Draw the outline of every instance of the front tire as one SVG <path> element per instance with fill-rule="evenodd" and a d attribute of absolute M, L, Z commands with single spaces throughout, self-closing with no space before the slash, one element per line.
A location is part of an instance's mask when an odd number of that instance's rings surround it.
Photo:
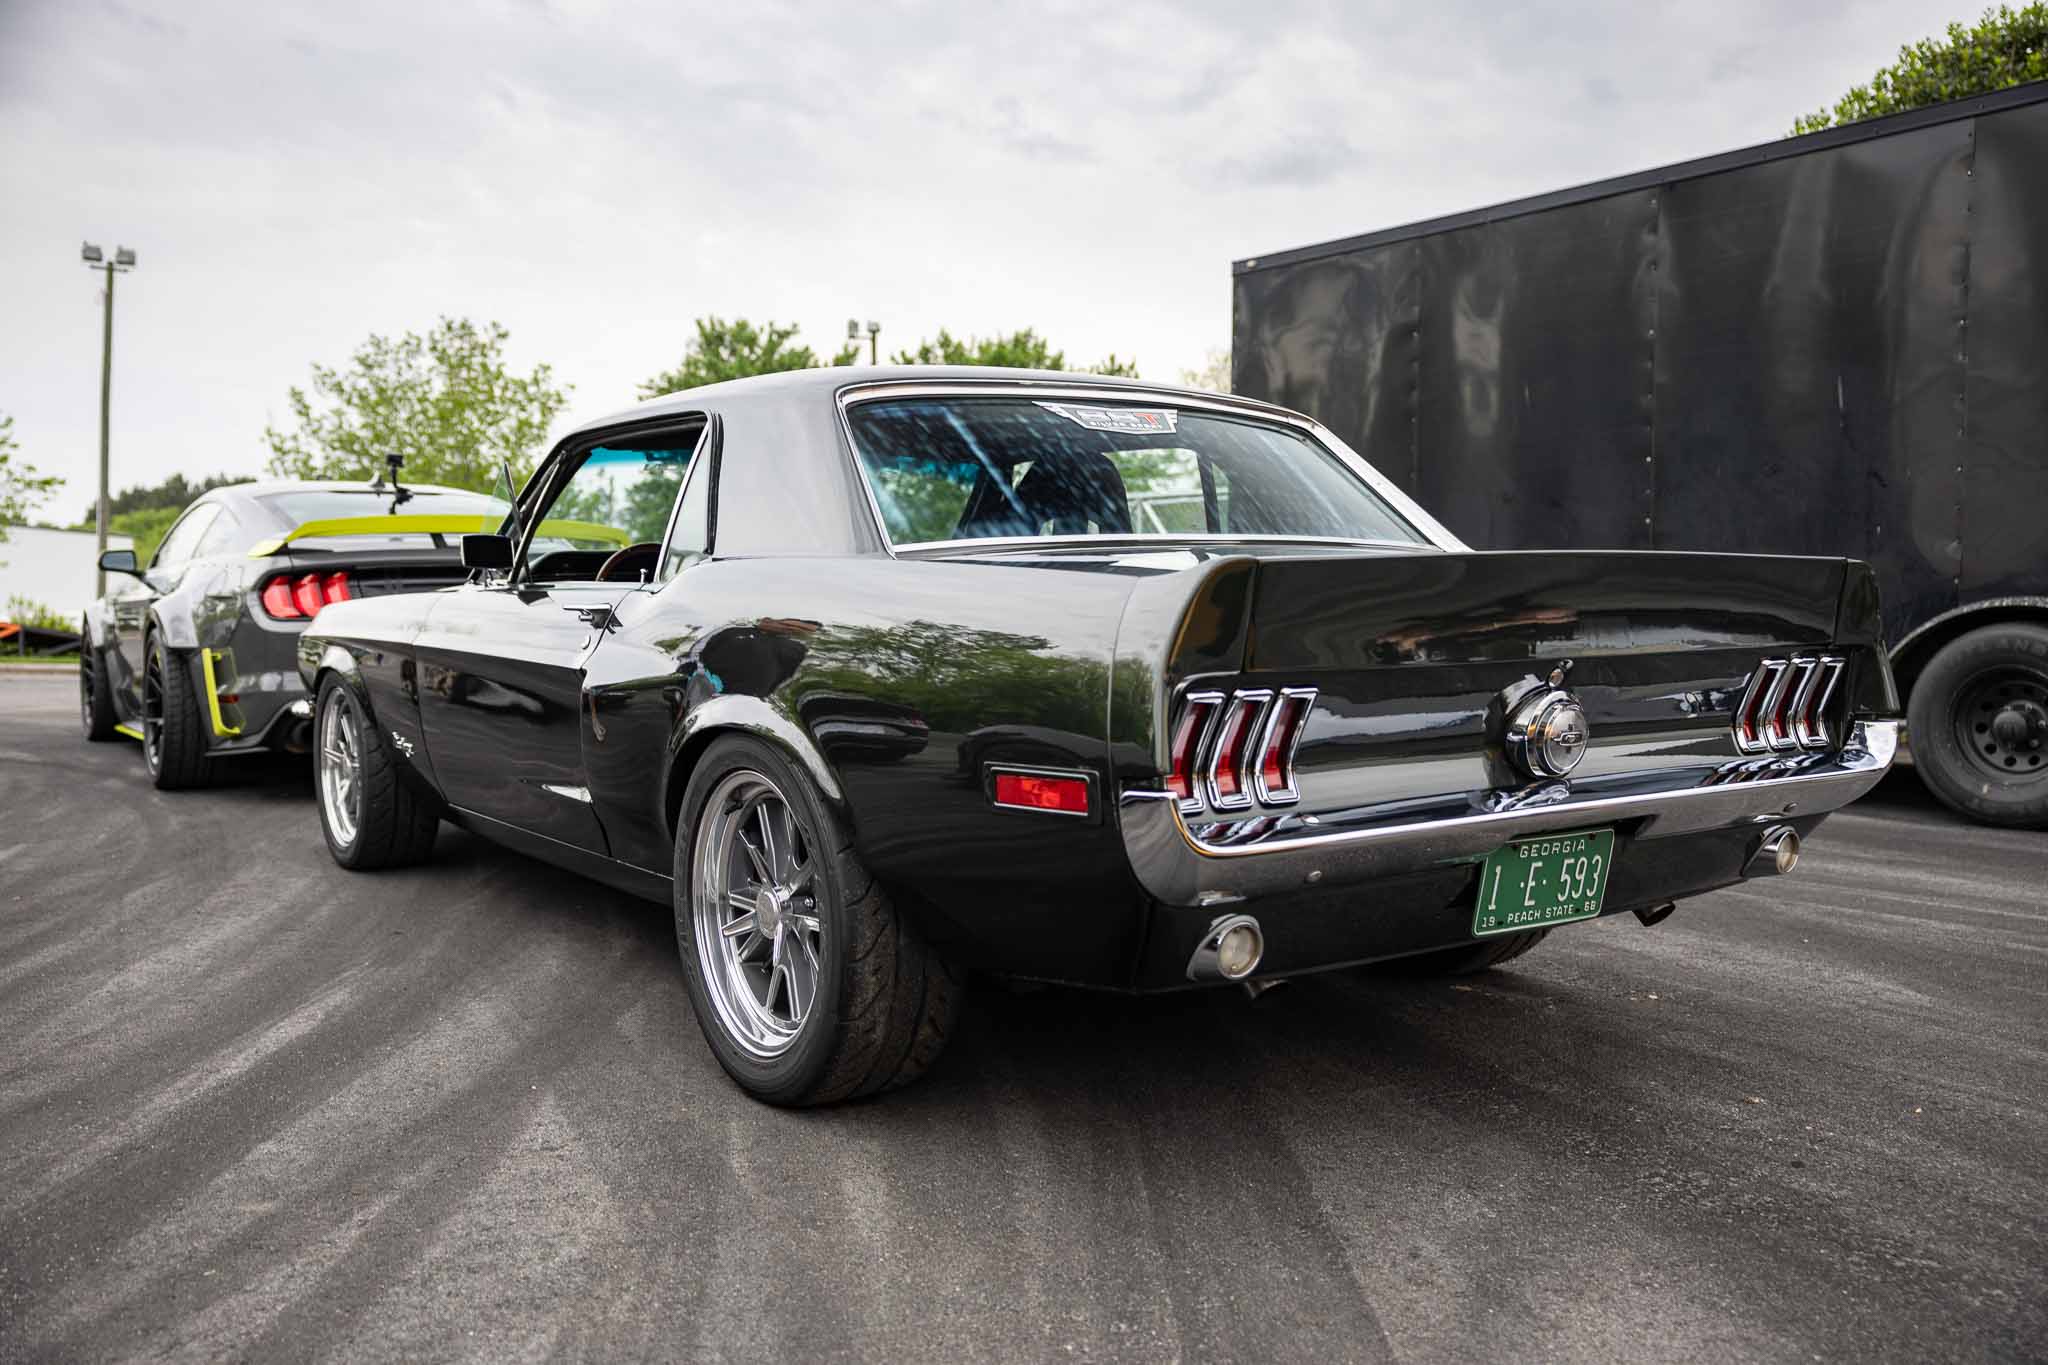
<path fill-rule="evenodd" d="M 1983 627 L 1964 634 L 1940 650 L 1915 681 L 1909 701 L 1909 732 L 1914 766 L 1933 795 L 1957 812 L 1985 824 L 2026 828 L 2048 828 L 2048 629 L 2021 621 Z"/>
<path fill-rule="evenodd" d="M 213 781 L 213 765 L 207 753 L 207 725 L 201 714 L 202 700 L 193 684 L 187 658 L 166 648 L 160 632 L 151 632 L 146 646 L 142 728 L 145 765 L 157 790 L 180 790 L 206 787 Z"/>
<path fill-rule="evenodd" d="M 104 671 L 104 662 L 87 631 L 82 640 L 80 655 L 81 722 L 85 739 L 91 742 L 107 742 L 117 737 L 116 718 L 110 685 Z"/>
<path fill-rule="evenodd" d="M 323 678 L 317 695 L 315 731 L 315 784 L 323 835 L 336 863 L 355 871 L 416 865 L 430 856 L 439 827 L 438 810 L 428 797 L 405 779 L 392 752 L 349 685 L 334 673 Z"/>
<path fill-rule="evenodd" d="M 962 994 L 961 982 L 868 873 L 843 829 L 807 775 L 764 742 L 735 736 L 718 740 L 703 754 L 686 789 L 678 824 L 674 869 L 676 931 L 692 1005 L 712 1051 L 728 1074 L 754 1097 L 786 1107 L 830 1103 L 908 1084 L 935 1062 L 955 1023 Z"/>

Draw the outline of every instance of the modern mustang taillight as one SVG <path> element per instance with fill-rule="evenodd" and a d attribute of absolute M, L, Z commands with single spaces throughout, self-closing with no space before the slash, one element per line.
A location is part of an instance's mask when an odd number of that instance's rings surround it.
<path fill-rule="evenodd" d="M 1206 805 L 1220 811 L 1242 810 L 1257 805 L 1286 806 L 1299 800 L 1294 771 L 1295 753 L 1317 691 L 1307 688 L 1188 693 L 1171 734 L 1165 785 L 1187 811 L 1196 811 Z"/>
<path fill-rule="evenodd" d="M 1839 656 L 1796 656 L 1763 660 L 1751 676 L 1734 716 L 1733 730 L 1738 749 L 1748 754 L 1805 749 L 1820 750 L 1834 747 L 1826 714 L 1845 663 Z"/>
<path fill-rule="evenodd" d="M 278 575 L 265 582 L 258 595 L 265 612 L 275 620 L 311 620 L 327 604 L 350 600 L 353 595 L 346 571 L 336 571 L 324 574 Z"/>

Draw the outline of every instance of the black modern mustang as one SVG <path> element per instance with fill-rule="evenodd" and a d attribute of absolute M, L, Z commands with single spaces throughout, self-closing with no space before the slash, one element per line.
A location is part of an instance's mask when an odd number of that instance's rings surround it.
<path fill-rule="evenodd" d="M 1315 422 L 1266 404 L 1086 376 L 920 368 L 795 372 L 675 394 L 576 430 L 550 453 L 496 533 L 465 540 L 466 585 L 327 606 L 300 640 L 301 673 L 316 692 L 318 806 L 331 852 L 348 868 L 421 860 L 444 819 L 673 907 L 689 993 L 711 1049 L 743 1088 L 777 1104 L 828 1102 L 905 1083 L 932 1063 L 956 1018 L 964 969 L 1134 991 L 1280 976 L 1394 958 L 1443 973 L 1478 970 L 1523 953 L 1558 923 L 1629 911 L 1653 923 L 1679 898 L 1790 868 L 1815 825 L 1878 781 L 1894 754 L 1897 709 L 1868 568 L 1838 559 L 1615 552 L 1474 553 Z"/>

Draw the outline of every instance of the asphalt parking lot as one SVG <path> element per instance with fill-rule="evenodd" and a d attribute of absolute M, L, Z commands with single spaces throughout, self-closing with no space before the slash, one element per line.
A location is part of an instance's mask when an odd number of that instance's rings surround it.
<path fill-rule="evenodd" d="M 1905 773 L 1825 828 L 1792 878 L 1696 900 L 1655 930 L 1623 918 L 1564 930 L 1514 967 L 1456 985 L 1341 976 L 1299 982 L 1252 1003 L 1235 991 L 1143 1000 L 981 990 L 952 1049 L 925 1083 L 875 1102 L 803 1114 L 762 1108 L 728 1085 L 691 1022 L 666 912 L 448 830 L 431 868 L 353 877 L 328 862 L 303 769 L 263 762 L 209 795 L 156 795 L 132 746 L 82 743 L 70 681 L 0 677 L 0 1357 L 957 1358 L 2040 1358 L 2048 1331 L 2048 837 L 1967 827 L 1930 803 Z"/>

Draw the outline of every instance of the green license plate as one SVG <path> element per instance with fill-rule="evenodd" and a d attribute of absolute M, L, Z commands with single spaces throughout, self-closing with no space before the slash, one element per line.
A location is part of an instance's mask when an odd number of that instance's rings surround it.
<path fill-rule="evenodd" d="M 1514 932 L 1594 917 L 1599 914 L 1612 861 L 1613 831 L 1595 830 L 1541 836 L 1512 842 L 1485 858 L 1472 931 L 1477 936 Z"/>

